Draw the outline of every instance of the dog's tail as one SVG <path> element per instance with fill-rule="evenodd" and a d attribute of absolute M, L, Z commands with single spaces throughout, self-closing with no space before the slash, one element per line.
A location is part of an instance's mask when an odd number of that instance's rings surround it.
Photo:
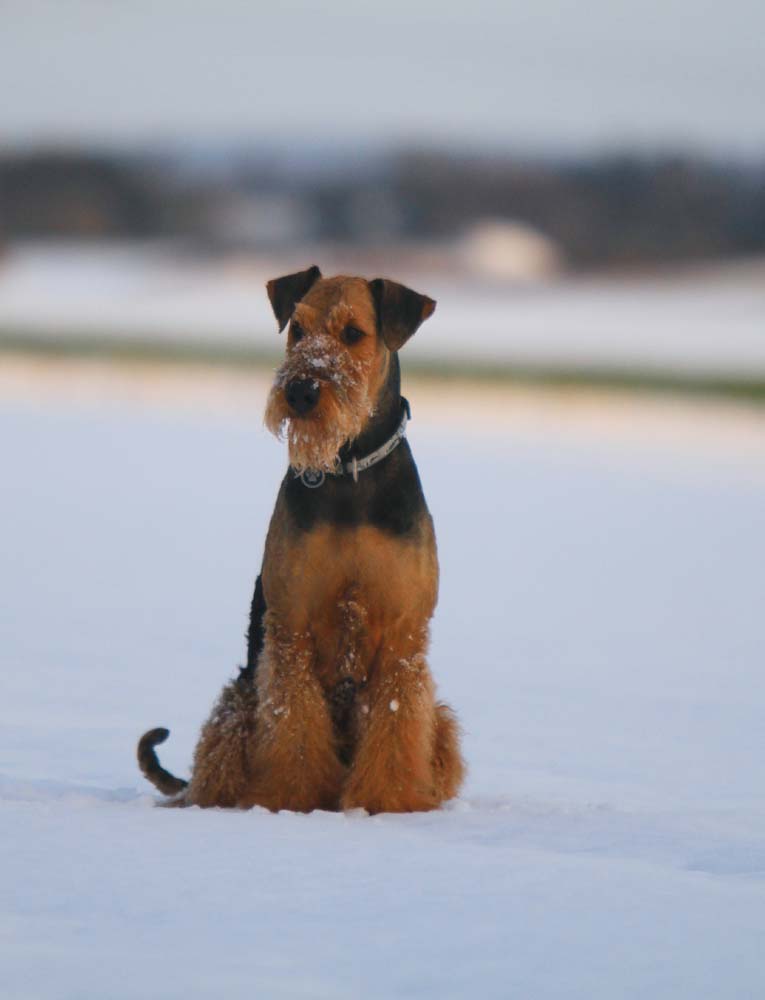
<path fill-rule="evenodd" d="M 139 766 L 144 776 L 158 788 L 164 795 L 175 795 L 187 787 L 188 782 L 173 775 L 162 767 L 160 763 L 154 748 L 165 741 L 169 735 L 169 729 L 159 727 L 145 733 L 138 742 L 137 751 L 137 758 Z"/>

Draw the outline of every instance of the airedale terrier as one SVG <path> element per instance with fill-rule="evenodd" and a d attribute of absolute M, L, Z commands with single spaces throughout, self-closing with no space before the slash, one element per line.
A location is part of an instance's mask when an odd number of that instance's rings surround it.
<path fill-rule="evenodd" d="M 150 730 L 138 744 L 138 761 L 145 776 L 171 798 L 168 804 L 297 810 L 365 808 L 369 813 L 429 810 L 457 794 L 464 775 L 457 722 L 449 706 L 438 702 L 426 659 L 430 620 L 436 605 L 439 573 L 434 529 L 405 432 L 409 406 L 401 394 L 398 352 L 435 308 L 435 301 L 390 280 L 340 276 L 325 279 L 317 267 L 268 282 L 267 290 L 281 332 L 289 323 L 286 357 L 278 371 L 268 400 L 264 422 L 273 433 L 288 440 L 290 466 L 279 491 L 252 600 L 246 666 L 224 689 L 199 738 L 188 783 L 162 769 L 153 748 L 168 736 L 167 729 Z"/>

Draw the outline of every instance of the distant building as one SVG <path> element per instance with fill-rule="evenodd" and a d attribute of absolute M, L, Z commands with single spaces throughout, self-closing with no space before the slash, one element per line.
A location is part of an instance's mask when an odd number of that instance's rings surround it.
<path fill-rule="evenodd" d="M 534 281 L 550 277 L 559 271 L 562 265 L 562 255 L 554 242 L 529 225 L 503 219 L 487 219 L 473 224 L 457 243 L 457 252 L 460 262 L 467 272 L 476 277 L 499 281 Z"/>

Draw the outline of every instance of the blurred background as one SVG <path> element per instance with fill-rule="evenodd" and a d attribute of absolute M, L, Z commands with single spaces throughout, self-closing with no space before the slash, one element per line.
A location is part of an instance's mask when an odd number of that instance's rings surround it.
<path fill-rule="evenodd" d="M 118 997 L 177 996 L 278 996 L 763 997 L 763 856 L 765 459 L 765 11 L 763 0 L 469 0 L 323 0 L 0 0 L 0 828 L 2 856 L 18 858 L 0 902 L 0 925 L 14 929 L 3 967 L 6 997 Z M 287 452 L 261 425 L 273 368 L 283 349 L 263 283 L 308 265 L 400 281 L 439 300 L 437 310 L 402 352 L 403 381 L 415 417 L 408 431 L 437 529 L 441 577 L 430 655 L 440 695 L 457 708 L 470 777 L 457 808 L 424 818 L 251 817 L 154 810 L 133 758 L 136 736 L 155 724 L 173 729 L 160 759 L 173 772 L 187 776 L 197 733 L 222 685 L 243 659 L 250 597 Z"/>
<path fill-rule="evenodd" d="M 408 348 L 410 368 L 430 377 L 462 378 L 668 389 L 759 399 L 765 378 L 765 10 L 757 0 L 708 5 L 689 0 L 622 2 L 551 0 L 517 5 L 484 0 L 452 7 L 431 0 L 260 4 L 229 1 L 5 0 L 0 5 L 0 364 L 22 357 L 82 358 L 268 367 L 280 349 L 263 290 L 266 278 L 316 262 L 325 270 L 395 277 L 439 299 L 438 316 Z"/>

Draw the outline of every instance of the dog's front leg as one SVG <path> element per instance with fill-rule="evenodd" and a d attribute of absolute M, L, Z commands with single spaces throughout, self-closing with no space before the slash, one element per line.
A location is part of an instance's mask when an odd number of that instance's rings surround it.
<path fill-rule="evenodd" d="M 315 675 L 315 648 L 310 634 L 292 632 L 274 623 L 273 616 L 266 615 L 265 646 L 258 665 L 257 680 L 259 701 L 258 712 L 258 737 L 254 752 L 252 778 L 241 805 L 245 806 L 262 805 L 274 811 L 282 809 L 306 812 L 316 809 L 337 810 L 345 770 L 338 759 L 331 716 L 323 691 Z"/>
<path fill-rule="evenodd" d="M 363 807 L 370 813 L 422 811 L 435 808 L 439 801 L 434 785 L 433 756 L 436 720 L 433 683 L 426 661 L 427 627 L 404 624 L 396 640 L 387 635 L 381 646 L 371 673 L 367 692 L 360 697 L 357 707 L 359 740 L 355 758 L 343 792 L 341 803 L 344 809 Z"/>

